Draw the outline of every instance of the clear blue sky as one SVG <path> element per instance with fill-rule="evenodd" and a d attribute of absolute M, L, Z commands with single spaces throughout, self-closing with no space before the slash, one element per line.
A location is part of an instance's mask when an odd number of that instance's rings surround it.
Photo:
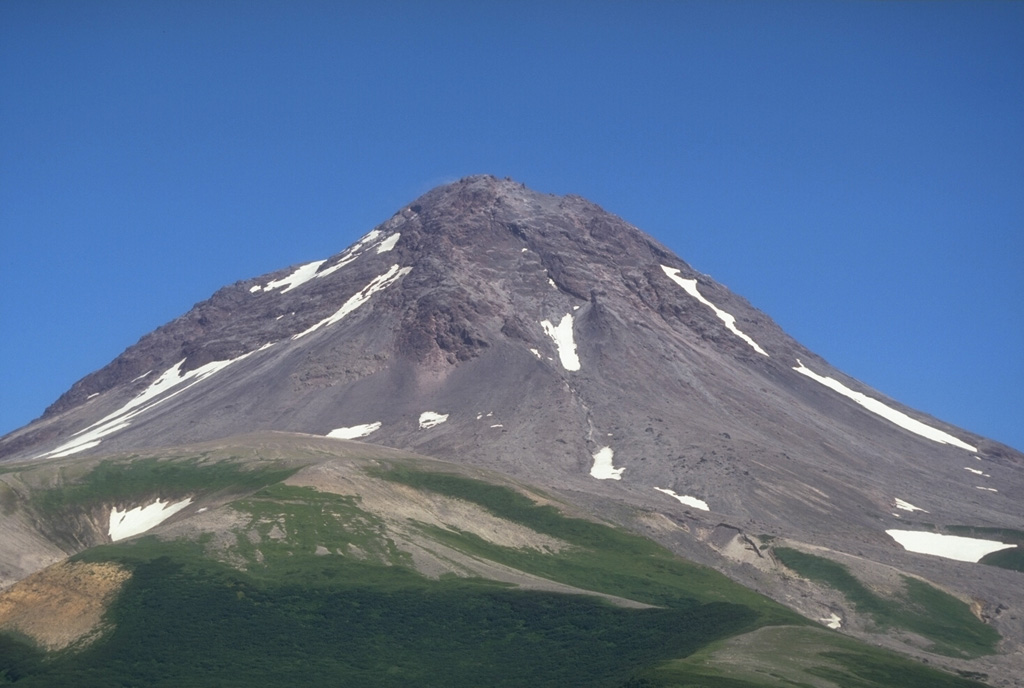
<path fill-rule="evenodd" d="M 748 298 L 805 344 L 842 369 L 900 401 L 1024 450 L 1024 2 L 348 2 L 4 0 L 0 7 L 0 434 L 30 421 L 71 384 L 227 283 L 338 252 L 412 198 L 438 184 L 479 172 L 512 177 L 540 191 L 583 195 L 657 237 L 692 265 Z"/>

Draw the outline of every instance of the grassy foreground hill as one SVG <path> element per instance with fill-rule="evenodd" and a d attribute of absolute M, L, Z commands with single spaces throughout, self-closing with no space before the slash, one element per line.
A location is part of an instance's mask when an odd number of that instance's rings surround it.
<path fill-rule="evenodd" d="M 8 467 L 0 477 L 4 523 L 0 536 L 10 556 L 31 557 L 27 528 L 74 556 L 37 571 L 0 594 L 0 681 L 22 686 L 597 686 L 701 686 L 713 688 L 767 686 L 978 686 L 976 682 L 941 672 L 830 631 L 704 567 L 686 562 L 650 540 L 586 517 L 567 503 L 498 475 L 367 445 L 278 436 L 205 447 Z M 162 524 L 136 537 L 110 543 L 110 515 L 158 501 L 190 503 Z"/>

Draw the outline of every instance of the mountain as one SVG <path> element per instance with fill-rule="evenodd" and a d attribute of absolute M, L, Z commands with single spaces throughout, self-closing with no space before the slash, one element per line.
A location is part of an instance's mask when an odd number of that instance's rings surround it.
<path fill-rule="evenodd" d="M 116 518 L 153 525 L 165 546 L 202 534 L 264 545 L 207 547 L 207 557 L 251 574 L 273 541 L 313 552 L 375 552 L 365 559 L 447 580 L 446 574 L 553 592 L 599 592 L 625 605 L 675 609 L 683 598 L 705 605 L 740 601 L 703 641 L 661 638 L 673 651 L 603 671 L 612 685 L 670 680 L 635 668 L 686 656 L 726 637 L 749 663 L 794 641 L 764 641 L 767 627 L 807 634 L 794 614 L 994 685 L 1021 685 L 1024 593 L 1019 545 L 1024 545 L 1024 454 L 901 405 L 835 369 L 782 331 L 770 318 L 633 226 L 579 197 L 540 194 L 512 181 L 481 175 L 431 190 L 336 256 L 234 284 L 137 342 L 105 367 L 77 382 L 36 421 L 0 439 L 5 522 L 0 538 L 0 578 L 11 590 L 0 602 L 0 630 L 18 608 L 9 596 L 42 575 L 66 575 L 53 566 L 119 563 L 118 572 L 155 566 L 148 538 L 113 545 Z M 281 515 L 278 540 L 259 524 L 258 509 L 318 502 L 300 487 L 345 498 L 333 505 L 345 543 L 300 541 L 296 515 Z M 689 562 L 725 573 L 716 583 L 664 590 L 653 572 L 616 560 L 616 546 L 660 559 L 653 542 Z M 827 686 L 845 670 L 868 682 L 864 649 L 857 667 L 817 666 L 788 678 Z M 549 521 L 509 495 L 554 508 L 566 521 Z M 766 678 L 734 675 L 715 685 L 776 685 Z M 608 530 L 582 538 L 574 529 L 599 522 Z M 564 552 L 601 552 L 584 565 Z M 372 521 L 375 535 L 351 535 Z M 410 513 L 398 493 L 423 507 Z M 819 657 L 853 650 L 830 645 Z"/>

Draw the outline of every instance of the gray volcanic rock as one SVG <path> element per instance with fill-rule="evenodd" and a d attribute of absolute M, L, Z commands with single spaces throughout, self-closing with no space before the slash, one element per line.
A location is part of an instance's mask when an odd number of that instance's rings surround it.
<path fill-rule="evenodd" d="M 0 439 L 0 457 L 7 461 L 111 452 L 211 440 L 261 429 L 346 437 L 494 469 L 561 492 L 607 516 L 615 504 L 629 505 L 619 519 L 639 528 L 636 512 L 664 514 L 680 528 L 657 536 L 689 557 L 724 568 L 715 539 L 739 533 L 772 534 L 892 565 L 962 591 L 986 609 L 1012 608 L 1019 617 L 1024 599 L 1017 573 L 905 552 L 885 531 L 913 526 L 918 513 L 899 506 L 907 503 L 927 512 L 928 523 L 1024 529 L 1024 454 L 908 408 L 845 375 L 786 335 L 771 319 L 637 229 L 580 197 L 543 195 L 511 181 L 480 175 L 432 190 L 387 220 L 352 247 L 322 262 L 287 269 L 225 287 L 180 318 L 147 335 L 104 368 L 78 381 L 35 422 Z M 781 594 L 748 563 L 730 574 L 777 596 Z M 997 624 L 1020 641 L 1024 628 L 1004 613 Z M 691 537 L 701 528 L 715 537 Z"/>
<path fill-rule="evenodd" d="M 76 383 L 37 422 L 0 440 L 0 451 L 10 459 L 194 442 L 265 428 L 324 435 L 339 428 L 381 423 L 365 440 L 495 468 L 555 486 L 588 485 L 587 489 L 609 489 L 589 475 L 597 452 L 610 448 L 617 490 L 666 488 L 704 500 L 714 511 L 748 523 L 794 522 L 816 512 L 833 527 L 861 528 L 892 512 L 895 497 L 934 511 L 965 500 L 985 523 L 1021 528 L 1024 520 L 1005 492 L 978 491 L 963 464 L 982 458 L 993 480 L 1020 487 L 1021 454 L 912 411 L 851 379 L 795 342 L 745 300 L 694 270 L 644 233 L 582 198 L 537 194 L 512 181 L 475 176 L 426 193 L 346 251 L 320 263 L 294 267 L 224 288 L 180 318 L 146 336 L 107 366 Z M 794 369 L 802 365 L 979 449 L 977 453 L 915 435 Z M 120 412 L 168 372 L 164 394 Z M 424 430 L 418 421 L 424 411 L 448 416 L 446 422 Z M 695 298 L 677 280 L 694 280 Z M 574 357 L 579 369 L 567 369 L 562 356 Z M 109 427 L 89 428 L 110 414 Z M 227 365 L 203 379 L 204 369 Z"/>

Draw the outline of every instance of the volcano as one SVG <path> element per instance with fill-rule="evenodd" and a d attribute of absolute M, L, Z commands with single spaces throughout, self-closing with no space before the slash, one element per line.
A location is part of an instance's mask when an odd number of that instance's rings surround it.
<path fill-rule="evenodd" d="M 0 577 L 11 590 L 93 548 L 144 533 L 176 532 L 231 504 L 244 490 L 209 493 L 154 479 L 140 492 L 103 493 L 80 512 L 64 507 L 46 512 L 34 496 L 75 485 L 102 466 L 222 453 L 303 467 L 288 480 L 323 490 L 342 479 L 323 477 L 337 461 L 434 461 L 465 477 L 513 485 L 578 517 L 612 524 L 777 602 L 806 619 L 961 674 L 958 680 L 983 679 L 994 685 L 1017 685 L 1024 672 L 1024 581 L 1018 552 L 1024 545 L 1024 454 L 907 407 L 841 372 L 796 341 L 743 298 L 695 270 L 650 236 L 581 197 L 541 194 L 511 180 L 477 175 L 429 191 L 337 255 L 233 284 L 143 338 L 103 368 L 78 381 L 34 422 L 0 439 L 8 508 Z M 347 494 L 368 503 L 382 488 L 368 484 L 369 465 L 345 463 Z M 927 616 L 960 604 L 968 611 L 960 621 Z M 962 646 L 963 637 L 995 633 L 984 649 Z M 799 677 L 829 686 L 824 670 Z M 473 576 L 496 578 L 495 569 L 476 565 Z M 239 524 L 227 518 L 212 530 L 227 532 Z M 404 509 L 392 501 L 380 517 Z"/>

